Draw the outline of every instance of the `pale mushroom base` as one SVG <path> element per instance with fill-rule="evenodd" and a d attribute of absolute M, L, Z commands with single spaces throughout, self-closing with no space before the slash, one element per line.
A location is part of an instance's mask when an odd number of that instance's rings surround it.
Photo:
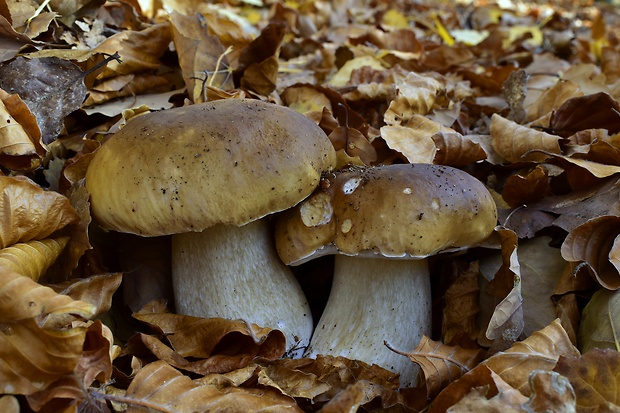
<path fill-rule="evenodd" d="M 360 360 L 370 364 L 377 364 L 389 370 L 400 373 L 401 387 L 411 387 L 416 385 L 419 372 L 419 367 L 408 358 L 392 351 L 383 344 L 385 340 L 394 348 L 400 351 L 410 352 L 418 345 L 423 335 L 430 335 L 431 325 L 431 291 L 427 260 L 401 260 L 374 258 L 365 258 L 336 255 L 332 288 L 328 302 L 316 329 L 306 356 L 313 357 L 319 354 L 326 354 Z"/>
<path fill-rule="evenodd" d="M 177 312 L 198 317 L 217 317 L 229 319 L 242 319 L 257 325 L 281 330 L 285 335 L 287 342 L 287 356 L 300 357 L 309 344 L 313 325 L 310 309 L 304 293 L 289 268 L 281 262 L 272 244 L 273 240 L 266 221 L 261 219 L 240 227 L 229 225 L 217 225 L 199 233 L 176 234 L 172 236 L 172 272 L 174 292 Z"/>

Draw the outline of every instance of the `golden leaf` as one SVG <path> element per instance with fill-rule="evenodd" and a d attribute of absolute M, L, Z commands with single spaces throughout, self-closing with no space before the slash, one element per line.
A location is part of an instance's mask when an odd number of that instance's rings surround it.
<path fill-rule="evenodd" d="M 550 156 L 549 154 L 560 154 L 559 137 L 521 125 L 503 118 L 497 114 L 493 114 L 491 120 L 490 131 L 493 142 L 494 149 L 505 159 L 510 162 L 542 162 Z M 531 151 L 544 151 L 547 153 L 531 152 Z"/>
<path fill-rule="evenodd" d="M 503 380 L 526 396 L 530 395 L 529 379 L 530 373 L 534 370 L 553 370 L 560 356 L 578 356 L 579 352 L 572 344 L 568 336 L 560 324 L 559 320 L 555 320 L 545 328 L 535 332 L 523 341 L 517 342 L 511 347 L 505 351 L 498 353 L 481 363 L 497 373 Z"/>

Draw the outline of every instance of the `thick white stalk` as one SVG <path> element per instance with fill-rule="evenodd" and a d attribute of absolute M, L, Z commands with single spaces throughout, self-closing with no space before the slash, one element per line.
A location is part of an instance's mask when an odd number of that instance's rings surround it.
<path fill-rule="evenodd" d="M 312 332 L 312 318 L 308 302 L 296 279 L 288 267 L 282 263 L 276 252 L 266 220 L 261 219 L 240 227 L 229 225 L 217 225 L 199 233 L 176 234 L 172 236 L 172 273 L 176 308 L 179 313 L 202 317 L 218 317 L 230 319 L 242 319 L 260 326 L 280 329 L 286 335 L 288 356 L 299 357 L 308 345 Z"/>
<path fill-rule="evenodd" d="M 312 338 L 311 343 L 306 356 L 313 357 L 319 354 L 327 354 L 360 360 L 370 364 L 377 364 L 392 371 L 400 373 L 401 387 L 409 387 L 416 384 L 419 368 L 405 356 L 394 353 L 384 345 L 384 341 L 389 342 L 396 350 L 411 351 L 418 345 L 423 334 L 430 335 L 431 323 L 431 294 L 427 260 L 394 260 L 378 258 L 365 258 L 336 255 L 332 288 L 328 302 Z"/>

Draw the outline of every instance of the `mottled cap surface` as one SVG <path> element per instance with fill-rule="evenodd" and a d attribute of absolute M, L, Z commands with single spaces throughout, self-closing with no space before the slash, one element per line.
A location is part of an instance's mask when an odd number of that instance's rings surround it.
<path fill-rule="evenodd" d="M 327 136 L 313 121 L 286 107 L 248 99 L 227 99 L 152 113 L 136 117 L 104 143 L 94 156 L 86 175 L 86 187 L 91 196 L 91 210 L 94 217 L 104 228 L 147 236 L 154 236 L 202 230 L 216 224 L 242 225 L 267 215 L 293 206 L 312 193 L 319 181 L 322 172 L 332 169 L 335 164 L 335 152 Z"/>
<path fill-rule="evenodd" d="M 463 171 L 446 166 L 423 164 L 405 164 L 362 168 L 358 167 L 346 169 L 328 175 L 327 179 L 311 196 L 295 207 L 279 214 L 276 224 L 276 246 L 281 259 L 289 265 L 296 265 L 322 255 L 338 253 L 349 255 L 378 256 L 397 258 L 422 259 L 442 251 L 463 249 L 478 244 L 491 234 L 497 222 L 497 210 L 491 195 L 481 182 Z"/>

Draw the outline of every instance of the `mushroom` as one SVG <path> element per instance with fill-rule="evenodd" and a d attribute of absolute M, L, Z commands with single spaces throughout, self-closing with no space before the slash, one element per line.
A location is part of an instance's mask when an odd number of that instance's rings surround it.
<path fill-rule="evenodd" d="M 194 316 L 239 319 L 283 331 L 291 355 L 301 355 L 311 336 L 313 323 L 307 300 L 291 271 L 277 256 L 269 223 L 262 217 L 290 208 L 311 194 L 320 181 L 321 174 L 335 166 L 335 152 L 327 136 L 315 123 L 303 115 L 288 108 L 251 99 L 227 99 L 146 114 L 135 118 L 106 141 L 97 152 L 87 170 L 86 187 L 90 194 L 91 210 L 96 221 L 104 228 L 148 237 L 172 234 L 172 277 L 177 312 Z"/>
<path fill-rule="evenodd" d="M 313 357 L 319 354 L 329 354 L 376 364 L 400 374 L 402 387 L 416 385 L 419 370 L 410 360 L 386 348 L 384 341 L 403 351 L 414 350 L 423 335 L 431 335 L 431 292 L 427 257 L 443 251 L 457 251 L 473 246 L 487 238 L 496 226 L 497 214 L 495 203 L 483 184 L 467 173 L 450 167 L 424 164 L 399 164 L 373 167 L 352 167 L 329 174 L 327 180 L 309 197 L 294 208 L 279 214 L 275 227 L 276 247 L 282 260 L 289 265 L 298 265 L 320 256 L 335 254 L 332 288 L 325 308 L 312 337 L 306 356 Z"/>

